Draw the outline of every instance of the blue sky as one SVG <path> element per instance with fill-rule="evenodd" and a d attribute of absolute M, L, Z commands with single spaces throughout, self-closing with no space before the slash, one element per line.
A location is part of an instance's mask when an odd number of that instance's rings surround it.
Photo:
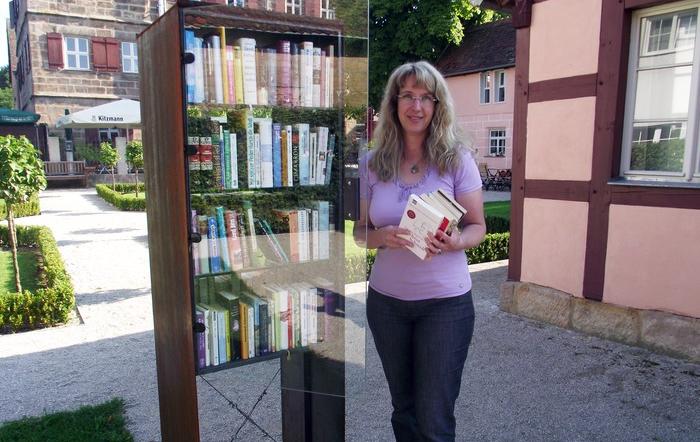
<path fill-rule="evenodd" d="M 7 41 L 6 24 L 6 20 L 9 16 L 9 0 L 0 0 L 0 66 L 4 66 L 8 64 Z"/>

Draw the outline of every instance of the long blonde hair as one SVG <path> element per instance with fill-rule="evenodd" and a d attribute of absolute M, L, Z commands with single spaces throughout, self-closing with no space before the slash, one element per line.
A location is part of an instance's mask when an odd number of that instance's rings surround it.
<path fill-rule="evenodd" d="M 392 72 L 386 86 L 380 110 L 378 123 L 373 137 L 375 150 L 369 162 L 369 168 L 376 173 L 380 181 L 387 181 L 398 177 L 404 146 L 403 134 L 397 111 L 398 104 L 397 95 L 410 77 L 415 78 L 415 84 L 431 93 L 437 100 L 425 143 L 428 164 L 436 165 L 441 175 L 460 166 L 460 153 L 462 149 L 471 149 L 464 144 L 455 122 L 454 105 L 445 80 L 438 70 L 425 60 L 401 65 Z"/>

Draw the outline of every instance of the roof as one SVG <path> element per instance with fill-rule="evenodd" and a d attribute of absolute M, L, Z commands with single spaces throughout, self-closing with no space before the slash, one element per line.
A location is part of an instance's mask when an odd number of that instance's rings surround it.
<path fill-rule="evenodd" d="M 488 70 L 515 66 L 515 54 L 516 32 L 512 25 L 510 20 L 502 20 L 470 28 L 466 31 L 461 46 L 450 46 L 436 63 L 436 67 L 446 77 L 484 71 Z"/>
<path fill-rule="evenodd" d="M 34 124 L 40 119 L 40 115 L 35 113 L 17 110 L 14 109 L 0 108 L 0 125 L 7 125 Z"/>

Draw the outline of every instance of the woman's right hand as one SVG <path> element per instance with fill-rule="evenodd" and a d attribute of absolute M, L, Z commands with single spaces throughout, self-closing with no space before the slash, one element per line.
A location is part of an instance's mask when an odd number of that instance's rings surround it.
<path fill-rule="evenodd" d="M 382 247 L 395 249 L 398 248 L 408 248 L 412 246 L 413 242 L 405 238 L 410 238 L 410 230 L 393 225 L 388 225 L 378 229 L 381 234 L 382 242 Z"/>

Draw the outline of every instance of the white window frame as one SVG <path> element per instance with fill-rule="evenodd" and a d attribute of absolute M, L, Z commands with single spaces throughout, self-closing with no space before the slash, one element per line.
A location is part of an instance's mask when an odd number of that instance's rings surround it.
<path fill-rule="evenodd" d="M 505 70 L 496 70 L 493 75 L 494 85 L 494 89 L 496 93 L 493 97 L 493 103 L 501 103 L 506 101 L 506 74 Z M 501 90 L 503 98 L 499 100 L 499 97 Z"/>
<path fill-rule="evenodd" d="M 675 13 L 691 9 L 697 9 L 697 18 L 700 19 L 700 0 L 687 0 L 664 5 L 642 9 L 634 12 L 632 18 L 627 84 L 620 170 L 620 175 L 631 180 L 636 180 L 690 183 L 700 183 L 700 164 L 698 124 L 698 118 L 700 118 L 699 95 L 700 65 L 700 27 L 696 20 L 696 29 L 694 53 L 693 57 L 688 114 L 685 132 L 685 148 L 682 171 L 680 172 L 631 170 L 632 138 L 633 133 L 637 83 L 637 75 L 640 55 L 658 55 L 669 51 L 647 51 L 648 45 L 648 25 L 642 29 L 642 20 L 646 17 Z M 649 122 L 662 124 L 666 121 L 655 121 Z M 644 44 L 644 48 L 640 48 L 640 43 Z M 675 64 L 674 66 L 683 66 L 683 64 Z M 656 66 L 654 69 L 664 68 Z"/>
<path fill-rule="evenodd" d="M 120 132 L 119 129 L 115 128 L 98 128 L 98 139 L 102 141 L 102 135 L 103 135 L 108 139 L 112 142 L 115 138 L 120 136 Z"/>
<path fill-rule="evenodd" d="M 84 37 L 64 36 L 63 40 L 64 58 L 64 69 L 67 70 L 88 71 L 91 69 L 90 60 L 90 42 L 88 38 Z M 87 67 L 80 67 L 80 57 L 85 55 L 87 62 Z M 69 56 L 74 56 L 77 62 L 77 66 L 70 66 L 69 61 Z M 80 40 L 84 40 L 86 45 L 86 51 L 80 51 L 79 48 L 80 44 L 79 43 Z M 68 50 L 68 39 L 73 40 L 75 50 L 71 51 Z"/>
<path fill-rule="evenodd" d="M 506 128 L 489 128 L 489 138 L 488 155 L 492 157 L 505 157 L 507 139 L 507 135 Z"/>
<path fill-rule="evenodd" d="M 485 71 L 480 73 L 479 88 L 480 104 L 488 104 L 492 102 L 493 82 L 493 75 L 492 71 Z"/>
<path fill-rule="evenodd" d="M 134 42 L 121 42 L 121 53 L 122 71 L 126 73 L 138 73 L 138 59 L 137 44 Z M 127 62 L 133 66 L 133 69 L 127 71 Z M 126 54 L 125 47 L 129 47 L 129 54 Z"/>
<path fill-rule="evenodd" d="M 288 13 L 296 15 L 303 15 L 303 0 L 285 0 L 285 12 Z"/>
<path fill-rule="evenodd" d="M 322 18 L 331 19 L 335 19 L 335 9 L 331 7 L 331 0 L 320 0 L 320 17 Z"/>

